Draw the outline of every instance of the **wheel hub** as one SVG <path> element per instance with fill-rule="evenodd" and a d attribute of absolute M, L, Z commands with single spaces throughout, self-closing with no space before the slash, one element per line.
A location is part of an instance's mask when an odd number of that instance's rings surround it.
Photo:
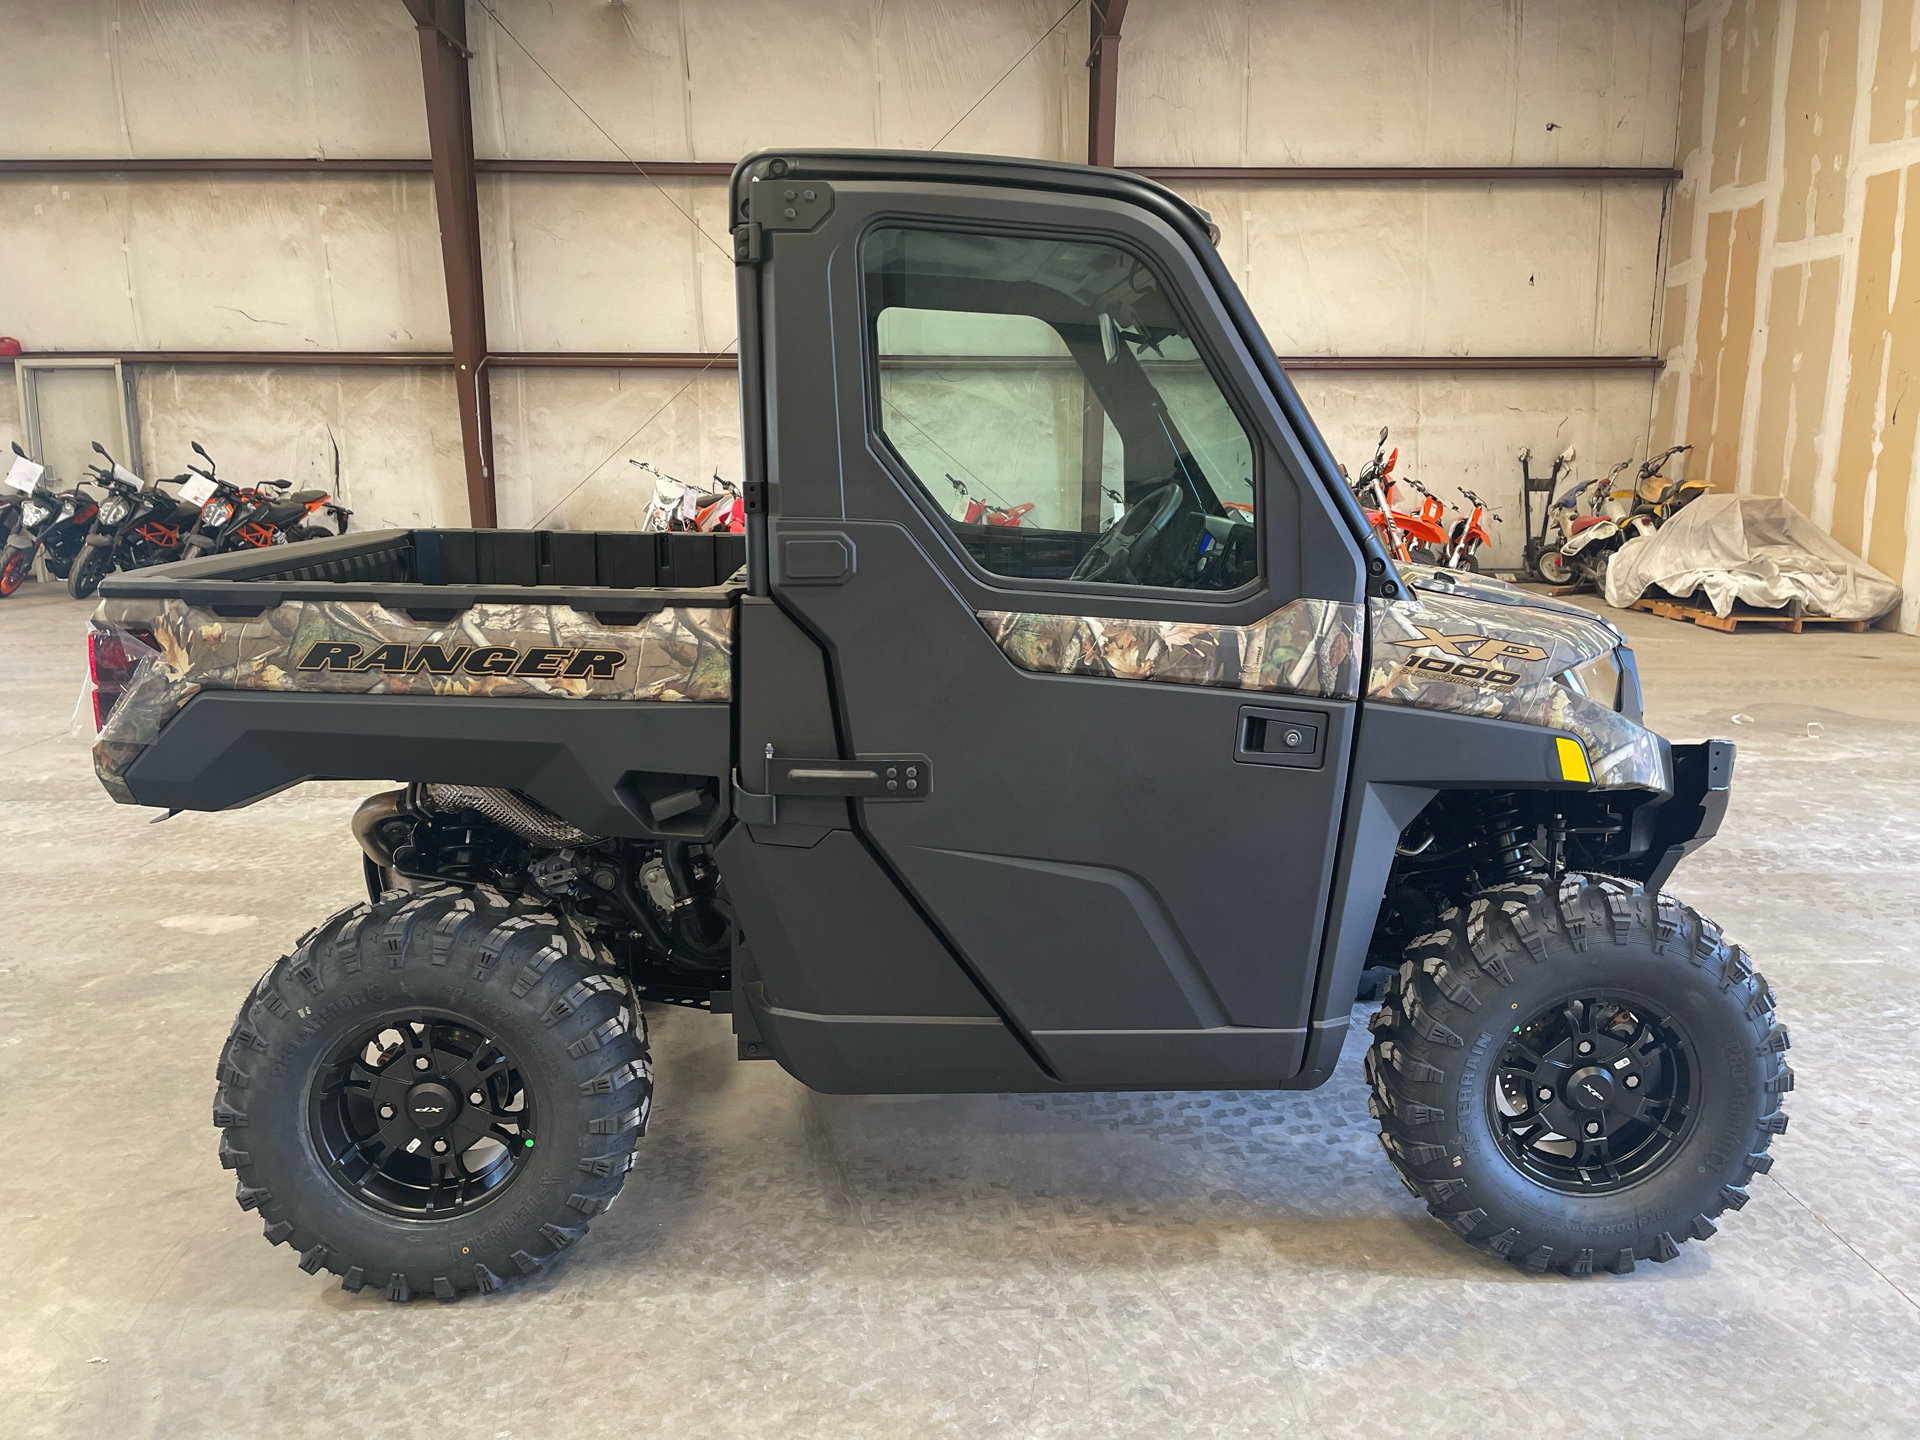
<path fill-rule="evenodd" d="M 1554 1003 L 1513 1029 L 1502 1049 L 1489 1089 L 1490 1115 L 1503 1153 L 1522 1172 L 1547 1187 L 1571 1193 L 1595 1193 L 1618 1189 L 1648 1177 L 1669 1159 L 1691 1127 L 1698 1097 L 1691 1043 L 1674 1021 L 1640 997 L 1615 993 L 1573 997 Z"/>
<path fill-rule="evenodd" d="M 1589 1066 L 1572 1073 L 1565 1082 L 1564 1097 L 1569 1105 L 1577 1109 L 1593 1112 L 1605 1112 L 1614 1097 L 1614 1082 L 1610 1073 L 1601 1066 Z"/>
<path fill-rule="evenodd" d="M 423 1131 L 437 1131 L 452 1123 L 459 1109 L 459 1100 L 447 1086 L 436 1081 L 430 1081 L 413 1086 L 407 1093 L 405 1111 L 416 1127 Z"/>
<path fill-rule="evenodd" d="M 455 1018 L 415 1014 L 390 1017 L 340 1043 L 316 1073 L 309 1088 L 308 1121 L 314 1145 L 330 1175 L 358 1201 L 384 1213 L 408 1219 L 430 1219 L 468 1211 L 491 1201 L 524 1170 L 534 1148 L 534 1100 L 512 1055 L 499 1042 Z"/>

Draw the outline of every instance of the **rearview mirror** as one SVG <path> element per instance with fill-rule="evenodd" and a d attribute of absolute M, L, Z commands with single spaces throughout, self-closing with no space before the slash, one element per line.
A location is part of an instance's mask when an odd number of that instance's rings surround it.
<path fill-rule="evenodd" d="M 205 459 L 211 460 L 211 458 L 197 440 L 191 443 L 191 449 Z"/>
<path fill-rule="evenodd" d="M 94 452 L 110 459 L 111 457 L 98 441 L 91 442 L 91 447 Z"/>
<path fill-rule="evenodd" d="M 1388 437 L 1389 431 L 1389 426 L 1383 425 L 1379 431 L 1378 440 L 1382 445 Z"/>

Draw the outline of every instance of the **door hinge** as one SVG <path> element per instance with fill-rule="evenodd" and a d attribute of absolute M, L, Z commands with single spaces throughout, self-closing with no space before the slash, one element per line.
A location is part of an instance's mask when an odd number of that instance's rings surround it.
<path fill-rule="evenodd" d="M 834 189 L 822 180 L 799 180 L 786 173 L 785 162 L 775 161 L 782 173 L 751 176 L 738 225 L 734 230 L 734 257 L 737 265 L 759 264 L 766 259 L 766 234 L 771 231 L 803 232 L 813 229 L 832 212 L 834 204 Z"/>

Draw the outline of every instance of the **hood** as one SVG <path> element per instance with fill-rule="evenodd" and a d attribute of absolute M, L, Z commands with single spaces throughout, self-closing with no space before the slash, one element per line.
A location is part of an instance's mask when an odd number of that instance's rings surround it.
<path fill-rule="evenodd" d="M 1564 731 L 1580 739 L 1597 787 L 1670 790 L 1664 747 L 1657 736 L 1626 716 L 1560 682 L 1557 677 L 1622 645 L 1623 637 L 1611 623 L 1580 608 L 1530 594 L 1504 582 L 1423 567 L 1401 567 L 1410 590 L 1406 599 L 1368 601 L 1368 701 L 1472 715 Z"/>

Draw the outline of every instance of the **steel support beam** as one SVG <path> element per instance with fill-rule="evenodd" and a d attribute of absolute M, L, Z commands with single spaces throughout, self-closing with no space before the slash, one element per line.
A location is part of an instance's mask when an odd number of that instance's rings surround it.
<path fill-rule="evenodd" d="M 1665 362 L 1655 355 L 1605 355 L 1423 356 L 1408 355 L 1276 356 L 1288 371 L 1406 372 L 1659 371 Z M 265 367 L 397 367 L 446 368 L 455 363 L 450 354 L 427 352 L 90 350 L 28 352 L 16 358 L 118 360 L 127 364 L 186 365 L 255 365 Z M 583 369 L 733 370 L 738 357 L 730 352 L 574 352 L 492 352 L 487 358 L 488 368 Z M 1036 357 L 974 356 L 926 357 L 926 369 L 1002 369 L 1031 367 Z M 10 363 L 13 357 L 0 357 L 0 367 Z M 1063 367 L 1071 368 L 1071 359 L 1060 357 Z"/>
<path fill-rule="evenodd" d="M 1273 184 L 1481 182 L 1526 184 L 1618 182 L 1671 183 L 1683 174 L 1673 167 L 1567 166 L 1188 166 L 1117 167 L 1170 184 L 1218 182 Z M 0 175 L 86 174 L 135 175 L 252 174 L 426 174 L 432 161 L 420 158 L 353 158 L 326 160 L 308 157 L 96 158 L 0 158 Z M 565 175 L 639 181 L 667 178 L 727 178 L 734 168 L 733 163 L 668 160 L 615 161 L 529 158 L 501 159 L 476 158 L 474 168 L 478 175 L 513 174 Z"/>
<path fill-rule="evenodd" d="M 498 522 L 494 477 L 491 408 L 485 373 L 487 345 L 469 79 L 464 0 L 404 0 L 416 22 L 420 44 L 433 184 L 441 238 L 471 524 L 478 528 L 495 528 Z"/>
<path fill-rule="evenodd" d="M 1121 27 L 1129 0 L 1089 0 L 1090 46 L 1087 62 L 1089 76 L 1087 164 L 1111 168 L 1114 164 L 1117 105 L 1117 75 Z"/>

